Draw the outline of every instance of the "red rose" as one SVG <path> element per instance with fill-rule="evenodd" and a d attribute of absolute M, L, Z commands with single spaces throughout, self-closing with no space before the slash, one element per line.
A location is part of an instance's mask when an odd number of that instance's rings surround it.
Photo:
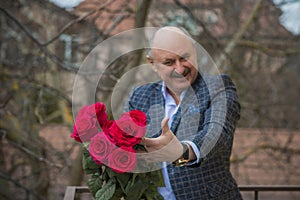
<path fill-rule="evenodd" d="M 145 127 L 142 127 L 138 126 L 133 122 L 127 119 L 123 118 L 117 121 L 109 122 L 109 126 L 107 126 L 103 129 L 105 133 L 112 142 L 116 145 L 120 147 L 132 147 L 137 144 L 139 144 L 143 137 L 145 133 Z"/>
<path fill-rule="evenodd" d="M 77 115 L 77 117 L 88 117 L 86 118 L 92 117 L 90 118 L 96 117 L 98 119 L 100 126 L 103 126 L 104 122 L 105 124 L 108 119 L 108 116 L 106 112 L 106 105 L 101 102 L 97 102 L 97 103 L 90 105 L 82 107 L 79 111 Z"/>
<path fill-rule="evenodd" d="M 94 137 L 91 138 L 90 144 L 88 149 L 91 156 L 94 161 L 98 164 L 103 164 L 107 162 L 107 158 L 111 151 L 116 148 L 107 138 L 103 133 L 104 132 L 99 132 L 101 133 L 97 133 Z"/>
<path fill-rule="evenodd" d="M 106 108 L 105 104 L 101 103 L 102 102 L 98 102 L 93 105 L 94 106 L 97 118 L 100 124 L 100 126 L 102 126 L 107 122 L 108 118 L 108 116 L 106 112 Z"/>
<path fill-rule="evenodd" d="M 77 141 L 81 143 L 82 143 L 82 142 L 78 134 L 78 132 L 75 125 L 73 127 L 73 133 L 71 134 L 71 138 L 73 138 Z"/>
<path fill-rule="evenodd" d="M 140 126 L 146 126 L 146 114 L 143 112 L 139 110 L 131 110 L 129 113 L 130 116 L 135 123 Z"/>
<path fill-rule="evenodd" d="M 106 136 L 110 141 L 116 145 L 115 139 L 113 137 L 114 134 L 111 134 L 111 130 L 110 130 L 112 126 L 115 122 L 114 120 L 109 120 L 102 126 L 102 130 Z"/>
<path fill-rule="evenodd" d="M 111 121 L 113 120 L 109 121 L 104 125 L 103 130 L 108 139 L 114 144 L 120 147 L 121 146 L 126 145 L 124 146 L 129 146 L 130 142 L 131 141 L 122 141 L 127 139 L 122 135 L 124 135 L 123 131 L 117 126 L 116 121 Z"/>
<path fill-rule="evenodd" d="M 78 111 L 77 118 L 86 117 L 96 116 L 94 111 L 94 114 L 92 109 L 90 109 L 90 105 L 87 106 L 82 107 L 82 108 Z"/>
<path fill-rule="evenodd" d="M 118 126 L 127 134 L 128 134 L 137 138 L 141 138 L 144 137 L 146 129 L 146 114 L 138 110 L 132 110 L 132 111 L 122 114 L 122 116 L 120 118 L 117 122 Z"/>
<path fill-rule="evenodd" d="M 139 144 L 143 137 L 144 137 L 146 130 L 146 116 L 143 112 L 136 110 L 132 110 L 134 111 L 127 112 L 123 114 L 122 115 L 119 120 L 113 121 L 109 121 L 103 126 L 103 130 L 110 140 L 115 144 L 120 147 L 132 147 L 137 144 Z"/>
<path fill-rule="evenodd" d="M 134 171 L 136 164 L 136 156 L 135 151 L 131 148 L 124 149 L 120 148 L 116 148 L 118 149 L 113 150 L 109 156 L 108 159 L 108 166 L 116 172 L 119 173 L 130 172 Z"/>
<path fill-rule="evenodd" d="M 77 141 L 79 142 L 83 142 L 87 141 L 96 134 L 97 134 L 98 130 L 98 124 L 96 118 L 92 118 L 84 117 L 83 116 L 80 118 L 76 118 L 74 127 L 73 132 L 74 133 L 70 136 L 73 138 Z"/>

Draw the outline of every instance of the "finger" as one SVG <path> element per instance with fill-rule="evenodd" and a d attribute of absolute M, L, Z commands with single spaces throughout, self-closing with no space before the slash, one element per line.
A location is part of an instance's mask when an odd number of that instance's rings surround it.
<path fill-rule="evenodd" d="M 156 152 L 164 148 L 165 146 L 165 144 L 161 142 L 160 136 L 159 138 L 145 138 L 145 139 L 146 148 L 147 152 L 151 153 L 149 152 Z"/>
<path fill-rule="evenodd" d="M 141 141 L 141 143 L 146 149 L 145 137 L 143 137 Z"/>
<path fill-rule="evenodd" d="M 145 150 L 139 150 L 141 149 L 135 151 L 137 152 L 135 153 L 140 154 L 144 154 L 149 152 Z"/>
<path fill-rule="evenodd" d="M 144 138 L 144 145 L 147 150 L 149 149 L 147 148 L 152 148 L 152 147 L 157 145 L 157 139 L 155 138 Z"/>
<path fill-rule="evenodd" d="M 169 131 L 170 129 L 168 124 L 169 118 L 167 117 L 163 119 L 161 123 L 162 130 L 162 134 L 163 134 Z"/>

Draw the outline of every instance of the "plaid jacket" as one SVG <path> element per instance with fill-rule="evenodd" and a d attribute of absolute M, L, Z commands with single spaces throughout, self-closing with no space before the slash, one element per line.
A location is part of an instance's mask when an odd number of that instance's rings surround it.
<path fill-rule="evenodd" d="M 230 172 L 230 156 L 232 147 L 234 130 L 236 123 L 239 118 L 240 108 L 234 84 L 228 76 L 224 75 L 214 76 L 208 75 L 202 76 L 199 74 L 196 80 L 187 91 L 174 118 L 170 128 L 175 133 L 179 140 L 189 140 L 194 142 L 200 150 L 200 162 L 195 165 L 183 167 L 175 167 L 168 164 L 168 171 L 172 188 L 177 199 L 181 200 L 218 199 L 224 200 L 229 199 L 235 200 L 242 199 L 236 183 Z M 164 116 L 164 98 L 161 91 L 162 82 L 157 82 L 137 87 L 132 93 L 127 105 L 128 110 L 137 109 L 141 110 L 147 114 L 147 136 L 152 137 L 157 137 L 161 132 L 161 122 Z"/>

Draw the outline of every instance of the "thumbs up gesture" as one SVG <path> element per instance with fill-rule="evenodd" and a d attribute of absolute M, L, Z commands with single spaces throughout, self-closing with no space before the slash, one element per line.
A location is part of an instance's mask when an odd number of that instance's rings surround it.
<path fill-rule="evenodd" d="M 144 153 L 143 158 L 149 162 L 172 162 L 179 158 L 183 153 L 183 146 L 174 134 L 170 129 L 168 125 L 168 118 L 164 118 L 166 119 L 163 119 L 161 125 L 162 129 L 162 133 L 159 137 L 155 138 L 144 138 L 143 143 L 148 153 Z"/>

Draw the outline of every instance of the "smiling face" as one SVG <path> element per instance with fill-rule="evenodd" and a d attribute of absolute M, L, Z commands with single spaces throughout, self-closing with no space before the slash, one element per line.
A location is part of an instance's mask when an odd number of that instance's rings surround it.
<path fill-rule="evenodd" d="M 171 28 L 158 30 L 153 40 L 152 48 L 151 53 L 153 57 L 148 59 L 152 63 L 155 70 L 163 81 L 164 81 L 168 88 L 170 90 L 177 94 L 179 94 L 185 89 L 189 87 L 195 80 L 198 74 L 196 60 L 196 51 L 191 39 L 186 36 L 180 29 L 173 27 L 169 27 Z"/>

